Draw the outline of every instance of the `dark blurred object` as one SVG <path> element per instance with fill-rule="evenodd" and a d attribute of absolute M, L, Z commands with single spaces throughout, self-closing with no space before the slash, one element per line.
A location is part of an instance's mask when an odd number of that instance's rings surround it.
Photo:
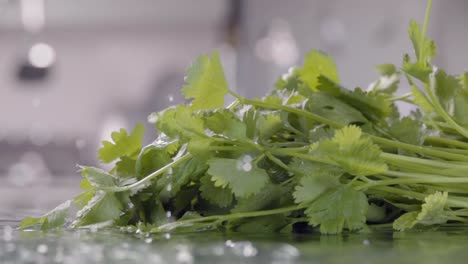
<path fill-rule="evenodd" d="M 25 61 L 19 65 L 16 76 L 19 81 L 32 82 L 44 81 L 44 80 L 48 79 L 49 75 L 50 75 L 51 69 L 50 67 L 43 68 L 34 66 L 28 61 Z"/>

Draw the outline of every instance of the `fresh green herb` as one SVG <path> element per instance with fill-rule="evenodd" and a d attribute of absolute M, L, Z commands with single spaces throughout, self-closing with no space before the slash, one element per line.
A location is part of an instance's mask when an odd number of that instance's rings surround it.
<path fill-rule="evenodd" d="M 432 1 L 429 2 L 423 26 L 412 20 L 408 32 L 416 53 L 413 60 L 405 54 L 401 68 L 390 64 L 379 65 L 377 69 L 381 76 L 365 91 L 359 88 L 348 90 L 340 84 L 336 66 L 330 56 L 318 51 L 308 53 L 303 68 L 295 68 L 277 82 L 275 89 L 263 98 L 247 99 L 230 90 L 226 81 L 218 54 L 200 56 L 188 70 L 187 83 L 181 92 L 192 102 L 152 114 L 160 136 L 150 145 L 142 147 L 143 126 L 139 125 L 129 134 L 123 129 L 112 134 L 113 142 L 105 141 L 99 152 L 99 159 L 105 163 L 114 162 L 115 167 L 109 171 L 81 166 L 83 192 L 72 201 L 79 211 L 70 221 L 71 227 L 107 226 L 152 232 L 188 232 L 210 230 L 245 232 L 277 232 L 306 231 L 304 224 L 325 234 L 363 230 L 367 225 L 392 223 L 396 231 L 468 221 L 468 121 L 465 113 L 468 108 L 468 74 L 451 75 L 430 63 L 436 52 L 435 43 L 427 37 L 427 27 Z M 45 230 L 63 226 L 72 202 L 68 201 L 40 218 L 25 218 L 20 227 L 37 226 Z M 415 104 L 416 110 L 408 116 L 401 118 L 395 103 L 399 101 Z M 405 77 L 411 87 L 411 93 L 397 94 L 401 76 Z M 224 98 L 229 93 L 237 99 L 228 107 L 224 108 Z"/>

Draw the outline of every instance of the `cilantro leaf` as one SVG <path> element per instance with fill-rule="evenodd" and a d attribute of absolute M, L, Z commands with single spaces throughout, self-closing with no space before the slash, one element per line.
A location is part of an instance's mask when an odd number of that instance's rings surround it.
<path fill-rule="evenodd" d="M 179 105 L 179 106 L 167 109 L 159 113 L 158 114 L 158 118 L 156 122 L 156 127 L 162 132 L 172 138 L 179 138 L 190 139 L 194 137 L 207 137 L 205 134 L 204 122 L 200 115 L 196 114 L 189 106 L 185 105 Z"/>
<path fill-rule="evenodd" d="M 71 204 L 71 200 L 67 200 L 67 201 L 61 204 L 43 216 L 38 218 L 27 217 L 19 224 L 20 228 L 24 228 L 31 227 L 38 225 L 41 227 L 41 230 L 45 231 L 61 227 L 63 227 L 66 221 L 66 217 L 68 216 L 68 212 Z"/>
<path fill-rule="evenodd" d="M 375 67 L 381 75 L 379 79 L 370 85 L 368 91 L 372 91 L 374 90 L 389 94 L 394 94 L 398 90 L 398 86 L 400 81 L 400 74 L 396 69 L 395 65 L 391 64 L 382 64 Z"/>
<path fill-rule="evenodd" d="M 424 142 L 426 135 L 423 129 L 422 123 L 420 121 L 406 117 L 405 117 L 400 120 L 394 120 L 389 129 L 389 133 L 399 141 L 415 145 L 420 145 Z"/>
<path fill-rule="evenodd" d="M 325 170 L 321 169 L 323 170 L 318 170 L 314 173 L 308 174 L 300 179 L 300 182 L 298 186 L 296 186 L 295 191 L 293 195 L 296 203 L 301 204 L 299 203 L 309 202 L 313 201 L 323 193 L 329 189 L 340 185 L 338 178 L 343 174 L 335 170 Z"/>
<path fill-rule="evenodd" d="M 130 135 L 128 135 L 126 130 L 121 128 L 119 132 L 113 132 L 111 135 L 113 142 L 107 141 L 102 142 L 103 146 L 99 149 L 98 154 L 101 161 L 105 163 L 109 163 L 117 159 L 122 156 L 128 156 L 130 157 L 137 154 L 141 148 L 142 144 L 142 140 L 144 133 L 145 129 L 142 124 L 137 124 L 136 126 Z"/>
<path fill-rule="evenodd" d="M 257 127 L 256 125 L 258 137 L 265 140 L 269 139 L 272 135 L 278 132 L 283 126 L 283 122 L 281 119 L 280 115 L 276 113 L 265 113 L 263 114 L 258 116 L 257 121 Z"/>
<path fill-rule="evenodd" d="M 447 219 L 447 215 L 444 211 L 447 202 L 448 196 L 447 192 L 436 192 L 436 193 L 429 195 L 425 198 L 424 202 L 421 207 L 421 211 L 415 211 L 406 213 L 401 216 L 394 222 L 393 227 L 396 230 L 402 231 L 413 228 L 417 224 L 425 225 L 429 225 L 440 224 L 446 223 Z"/>
<path fill-rule="evenodd" d="M 114 172 L 121 178 L 135 177 L 135 172 L 136 160 L 128 157 L 129 156 L 122 156 L 116 164 L 114 169 L 110 172 Z"/>
<path fill-rule="evenodd" d="M 105 222 L 114 220 L 118 218 L 122 212 L 123 208 L 121 201 L 118 199 L 114 193 L 108 193 L 101 191 L 97 191 L 87 205 L 77 212 L 76 220 L 71 224 L 76 227 L 81 226 L 85 226 Z"/>
<path fill-rule="evenodd" d="M 227 207 L 232 204 L 233 198 L 232 191 L 228 187 L 224 187 L 224 188 L 216 186 L 209 175 L 204 175 L 200 180 L 201 185 L 200 186 L 201 197 L 214 204 L 220 207 Z"/>
<path fill-rule="evenodd" d="M 420 223 L 424 225 L 441 224 L 447 221 L 446 217 L 444 213 L 444 209 L 446 205 L 448 197 L 448 192 L 436 192 L 436 193 L 429 195 L 425 198 L 424 203 L 421 207 L 421 212 L 418 214 L 417 219 L 418 223 Z"/>
<path fill-rule="evenodd" d="M 193 99 L 192 104 L 193 109 L 212 109 L 219 108 L 224 106 L 224 97 L 229 91 L 228 85 L 223 71 L 218 52 L 213 52 L 211 58 L 206 55 L 200 55 L 188 70 L 188 74 L 186 78 L 187 85 L 181 90 L 186 99 Z"/>
<path fill-rule="evenodd" d="M 366 196 L 363 192 L 356 191 L 348 186 L 339 186 L 323 194 L 314 201 L 309 207 L 305 209 L 305 213 L 309 218 L 309 222 L 312 226 L 316 226 L 320 225 L 320 231 L 324 234 L 335 234 L 340 233 L 343 229 L 356 230 L 363 228 L 365 225 L 368 204 Z"/>
<path fill-rule="evenodd" d="M 116 178 L 112 175 L 109 174 L 105 171 L 101 169 L 92 167 L 81 167 L 81 171 L 83 176 L 87 179 L 90 185 L 96 187 L 109 187 L 116 186 Z"/>
<path fill-rule="evenodd" d="M 413 45 L 416 57 L 418 61 L 419 65 L 425 66 L 430 63 L 432 57 L 436 56 L 436 47 L 434 42 L 425 36 L 421 29 L 419 25 L 416 20 L 411 20 L 409 26 L 408 33 Z"/>
<path fill-rule="evenodd" d="M 247 128 L 245 123 L 244 123 L 231 112 L 227 110 L 221 110 L 213 113 L 212 115 L 205 117 L 205 124 L 209 129 L 218 134 L 226 136 L 229 138 L 237 140 L 244 140 L 248 137 L 246 137 Z"/>
<path fill-rule="evenodd" d="M 171 162 L 171 158 L 165 149 L 159 147 L 155 145 L 151 144 L 144 148 L 140 153 L 135 163 L 135 167 L 136 177 L 140 179 L 159 169 L 165 165 Z"/>
<path fill-rule="evenodd" d="M 453 101 L 457 91 L 460 90 L 460 84 L 458 80 L 454 77 L 447 74 L 442 70 L 437 70 L 435 73 L 435 94 L 440 103 L 446 112 L 450 113 L 452 112 L 453 106 L 454 101 Z"/>
<path fill-rule="evenodd" d="M 411 87 L 411 92 L 413 96 L 413 102 L 420 107 L 418 108 L 426 113 L 430 113 L 434 112 L 434 107 L 430 101 L 427 97 L 423 92 L 413 85 Z"/>
<path fill-rule="evenodd" d="M 258 168 L 256 164 L 250 161 L 239 159 L 213 158 L 207 161 L 209 165 L 208 174 L 212 176 L 212 180 L 214 181 L 216 186 L 224 188 L 224 187 L 229 186 L 237 197 L 246 197 L 258 193 L 269 181 L 269 177 L 265 170 Z"/>
<path fill-rule="evenodd" d="M 269 209 L 281 206 L 282 204 L 291 202 L 290 199 L 291 192 L 290 188 L 283 188 L 276 184 L 271 183 L 267 183 L 261 190 L 252 196 L 246 197 L 237 198 L 237 203 L 235 207 L 231 210 L 233 213 L 240 212 L 247 212 L 252 211 Z"/>
<path fill-rule="evenodd" d="M 403 231 L 407 229 L 411 229 L 417 222 L 417 217 L 419 213 L 420 212 L 414 211 L 413 212 L 409 212 L 402 215 L 397 219 L 393 222 L 393 229 L 400 231 Z"/>
<path fill-rule="evenodd" d="M 377 91 L 365 92 L 358 88 L 351 91 L 344 88 L 339 85 L 332 80 L 324 76 L 320 76 L 319 79 L 318 90 L 323 92 L 331 96 L 339 99 L 359 110 L 366 118 L 375 121 L 377 121 L 387 117 L 392 113 L 391 103 L 387 99 L 389 94 Z"/>
<path fill-rule="evenodd" d="M 381 152 L 380 148 L 376 145 L 367 137 L 362 136 L 362 131 L 357 126 L 351 125 L 336 131 L 334 138 L 320 141 L 316 149 L 312 149 L 312 152 L 316 152 L 325 154 L 330 159 L 334 161 L 350 174 L 360 176 L 375 175 L 387 171 L 387 166 L 380 156 Z"/>
<path fill-rule="evenodd" d="M 335 64 L 332 58 L 328 55 L 322 52 L 315 50 L 311 50 L 305 57 L 304 65 L 299 71 L 300 79 L 305 82 L 311 89 L 316 90 L 319 83 L 318 78 L 320 76 L 324 76 L 328 78 L 334 82 L 339 82 L 338 72 Z"/>
<path fill-rule="evenodd" d="M 332 96 L 327 95 L 323 93 L 314 93 L 314 95 L 307 101 L 306 108 L 311 112 L 336 122 L 341 124 L 346 125 L 353 123 L 365 123 L 369 121 L 364 117 L 360 111 L 340 100 Z"/>

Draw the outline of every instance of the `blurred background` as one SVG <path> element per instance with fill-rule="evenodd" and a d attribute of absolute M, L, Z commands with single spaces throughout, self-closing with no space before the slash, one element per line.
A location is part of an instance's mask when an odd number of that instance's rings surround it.
<path fill-rule="evenodd" d="M 76 171 L 76 164 L 95 165 L 100 142 L 121 126 L 130 130 L 137 121 L 145 121 L 150 113 L 184 101 L 178 91 L 183 85 L 184 71 L 199 54 L 219 50 L 230 86 L 239 93 L 249 97 L 260 96 L 270 89 L 278 76 L 294 65 L 302 64 L 302 58 L 312 48 L 322 50 L 332 55 L 337 62 L 342 82 L 346 87 L 367 87 L 377 76 L 372 67 L 381 63 L 400 63 L 403 53 L 412 51 L 406 28 L 411 18 L 423 21 L 426 0 L 328 0 L 296 0 L 292 1 L 270 0 L 31 0 L 0 0 L 0 211 L 9 212 L 14 208 L 16 217 L 23 210 L 50 208 L 77 193 L 80 176 Z M 453 72 L 463 72 L 468 63 L 465 49 L 468 43 L 468 1 L 464 0 L 434 1 L 429 33 L 436 41 L 440 51 L 435 63 Z M 148 125 L 147 142 L 155 137 L 155 131 Z"/>

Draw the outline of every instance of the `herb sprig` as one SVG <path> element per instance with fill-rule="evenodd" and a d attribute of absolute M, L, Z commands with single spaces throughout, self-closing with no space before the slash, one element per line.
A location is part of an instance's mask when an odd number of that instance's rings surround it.
<path fill-rule="evenodd" d="M 394 230 L 403 230 L 468 221 L 468 135 L 468 121 L 465 111 L 468 107 L 468 73 L 451 75 L 430 63 L 436 52 L 436 45 L 426 36 L 432 1 L 429 0 L 423 27 L 415 21 L 410 22 L 409 35 L 413 44 L 415 56 L 404 55 L 402 67 L 384 63 L 376 68 L 381 76 L 366 90 L 360 89 L 348 90 L 341 85 L 334 61 L 325 52 L 313 51 L 306 55 L 303 67 L 295 68 L 278 80 L 275 88 L 263 98 L 248 99 L 231 90 L 225 78 L 218 53 L 200 56 L 189 69 L 183 94 L 191 103 L 174 106 L 151 116 L 160 135 L 152 144 L 142 147 L 143 126 L 139 125 L 130 133 L 122 129 L 112 134 L 112 142 L 105 141 L 99 152 L 100 162 L 116 164 L 111 171 L 90 167 L 81 167 L 83 193 L 41 217 L 24 219 L 20 227 L 37 226 L 45 230 L 64 226 L 72 203 L 78 210 L 71 223 L 71 227 L 119 227 L 126 231 L 169 232 L 188 232 L 210 230 L 246 232 L 300 232 L 319 228 L 321 233 L 332 234 L 365 229 L 367 225 L 393 223 Z M 408 116 L 400 116 L 396 104 L 399 100 L 413 104 L 418 108 Z M 412 92 L 397 96 L 401 76 L 410 84 Z M 225 109 L 224 97 L 229 94 L 237 99 Z"/>

